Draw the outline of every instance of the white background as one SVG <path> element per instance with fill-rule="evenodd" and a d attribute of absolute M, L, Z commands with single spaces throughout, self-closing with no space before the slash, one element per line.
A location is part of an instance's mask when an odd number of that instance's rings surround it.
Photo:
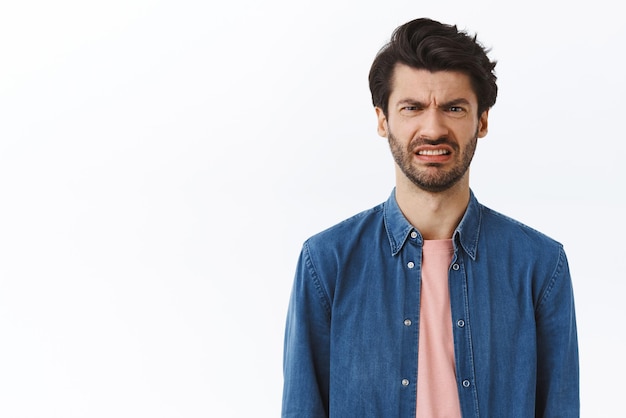
<path fill-rule="evenodd" d="M 213 2 L 176 0 L 40 1 L 0 1 L 0 417 L 278 417 L 282 385 L 282 336 L 289 293 L 300 245 L 310 235 L 387 198 L 393 186 L 393 166 L 385 140 L 377 137 L 367 82 L 370 62 L 396 26 L 419 16 L 431 17 L 475 32 L 498 62 L 499 98 L 491 113 L 489 135 L 480 142 L 472 171 L 472 186 L 480 201 L 556 238 L 565 245 L 574 281 L 579 328 L 583 417 L 615 417 L 623 408 L 625 335 L 624 204 L 625 106 L 624 48 L 626 32 L 619 2 L 381 1 L 252 1 Z"/>

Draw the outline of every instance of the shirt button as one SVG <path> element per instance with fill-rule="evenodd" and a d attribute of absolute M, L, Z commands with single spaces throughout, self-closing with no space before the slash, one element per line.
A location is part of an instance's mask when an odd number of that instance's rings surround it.
<path fill-rule="evenodd" d="M 459 270 L 459 264 L 456 263 L 452 265 L 453 270 Z"/>
<path fill-rule="evenodd" d="M 412 323 L 413 322 L 409 319 L 405 319 L 404 321 L 404 325 L 406 326 L 410 326 Z"/>
<path fill-rule="evenodd" d="M 403 386 L 408 386 L 409 384 L 409 380 L 407 379 L 402 379 L 402 382 L 401 382 Z"/>
<path fill-rule="evenodd" d="M 457 321 L 457 325 L 459 328 L 463 328 L 465 324 L 464 320 L 460 319 Z"/>
<path fill-rule="evenodd" d="M 412 262 L 408 262 L 407 265 L 407 267 L 410 269 L 414 268 L 415 264 L 415 263 L 411 261 Z"/>
<path fill-rule="evenodd" d="M 462 386 L 466 388 L 470 387 L 470 381 L 466 379 L 462 381 Z"/>
<path fill-rule="evenodd" d="M 418 232 L 412 231 L 410 235 L 413 239 L 417 238 L 418 234 L 416 233 Z"/>

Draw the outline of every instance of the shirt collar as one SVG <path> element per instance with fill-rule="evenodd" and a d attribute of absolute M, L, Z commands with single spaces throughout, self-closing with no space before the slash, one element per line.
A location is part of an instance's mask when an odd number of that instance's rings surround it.
<path fill-rule="evenodd" d="M 395 187 L 390 196 L 384 205 L 383 212 L 384 222 L 392 253 L 395 256 L 402 248 L 406 242 L 412 231 L 417 232 L 417 240 L 420 245 L 423 243 L 423 239 L 419 231 L 411 225 L 402 213 L 397 203 L 395 196 Z M 477 250 L 481 219 L 481 214 L 480 205 L 470 189 L 470 198 L 468 206 L 464 215 L 453 235 L 453 241 L 456 247 L 458 243 L 471 258 L 475 259 Z"/>

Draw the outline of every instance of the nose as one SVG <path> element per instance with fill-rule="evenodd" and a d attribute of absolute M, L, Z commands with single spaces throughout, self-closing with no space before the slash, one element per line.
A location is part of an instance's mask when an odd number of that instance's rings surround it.
<path fill-rule="evenodd" d="M 442 115 L 441 110 L 436 108 L 429 108 L 423 112 L 419 120 L 419 134 L 422 138 L 435 140 L 448 136 L 448 127 L 445 120 L 444 115 Z"/>

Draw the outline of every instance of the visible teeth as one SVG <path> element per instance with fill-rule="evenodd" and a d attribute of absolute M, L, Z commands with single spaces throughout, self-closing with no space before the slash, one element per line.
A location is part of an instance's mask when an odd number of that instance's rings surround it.
<path fill-rule="evenodd" d="M 448 154 L 448 151 L 446 150 L 439 149 L 437 150 L 420 150 L 418 153 L 418 155 L 441 155 Z"/>

